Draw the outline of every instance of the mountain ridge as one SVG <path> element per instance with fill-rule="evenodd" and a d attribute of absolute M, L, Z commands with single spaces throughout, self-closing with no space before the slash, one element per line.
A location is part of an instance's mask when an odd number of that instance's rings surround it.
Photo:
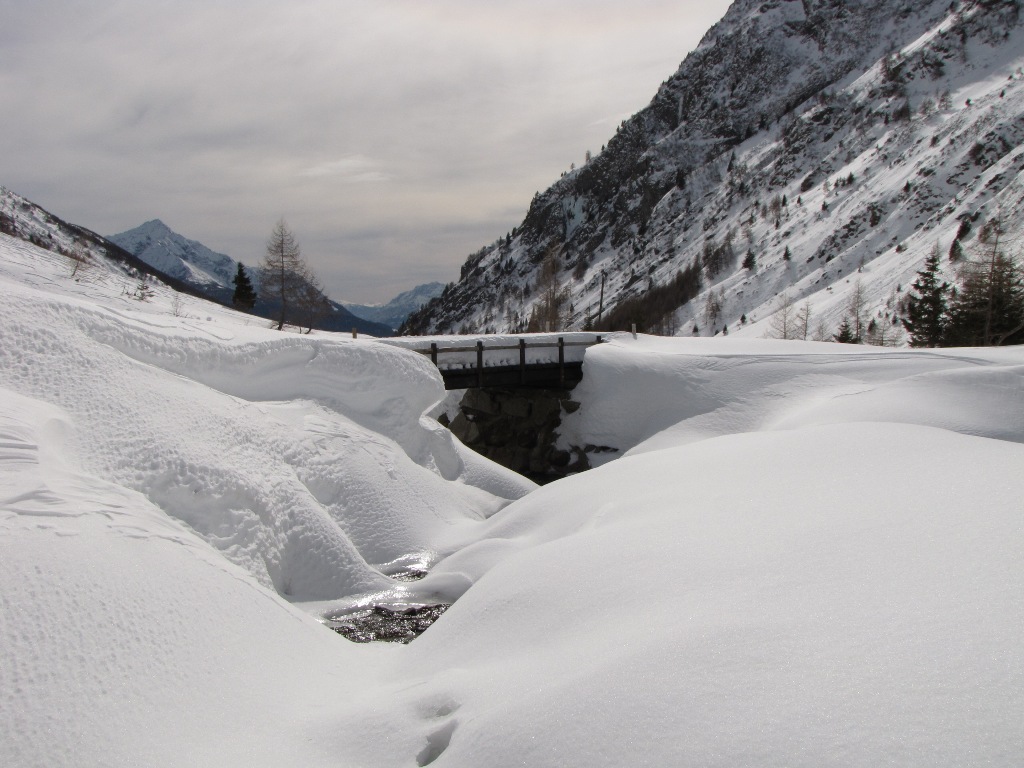
<path fill-rule="evenodd" d="M 351 303 L 344 304 L 353 314 L 364 319 L 385 324 L 395 329 L 399 328 L 409 315 L 431 299 L 440 295 L 444 288 L 444 284 L 439 282 L 429 282 L 400 293 L 389 301 L 378 305 L 366 305 Z"/>
<path fill-rule="evenodd" d="M 177 233 L 159 219 L 152 219 L 135 228 L 109 236 L 108 239 L 166 274 L 201 288 L 207 286 L 223 289 L 232 289 L 238 262 L 224 254 L 213 251 L 198 241 L 189 239 Z"/>
<path fill-rule="evenodd" d="M 206 274 L 202 269 L 189 269 L 183 266 L 173 271 L 190 276 L 187 280 L 169 274 L 141 257 L 146 256 L 159 264 L 148 245 L 163 240 L 177 246 L 183 241 L 190 246 L 191 251 L 205 257 L 207 251 L 214 256 L 214 263 L 224 258 L 230 262 L 232 278 L 238 264 L 226 256 L 214 253 L 201 244 L 178 235 L 157 218 L 136 229 L 149 228 L 136 238 L 127 240 L 139 249 L 139 256 L 115 242 L 84 227 L 66 222 L 38 205 L 4 187 L 0 187 L 0 231 L 66 257 L 73 274 L 100 261 L 106 261 L 123 273 L 127 279 L 138 282 L 137 291 L 145 292 L 148 283 L 156 279 L 176 291 L 230 307 L 233 289 L 214 282 L 195 279 L 198 273 Z M 330 311 L 313 327 L 326 331 L 348 332 L 354 329 L 358 332 L 380 337 L 393 336 L 393 329 L 386 325 L 362 319 L 352 314 L 339 303 L 329 300 Z M 258 299 L 252 315 L 261 318 L 271 317 L 276 309 L 275 303 Z"/>
<path fill-rule="evenodd" d="M 854 2 L 778 0 L 738 0 L 659 89 L 649 106 L 622 124 L 602 152 L 536 195 L 520 227 L 467 258 L 458 281 L 407 321 L 403 332 L 525 331 L 552 294 L 543 290 L 545 261 L 555 262 L 555 283 L 563 299 L 559 326 L 571 329 L 601 325 L 619 307 L 620 331 L 632 320 L 645 330 L 702 335 L 736 331 L 761 336 L 780 294 L 811 302 L 817 324 L 835 329 L 859 280 L 870 318 L 897 322 L 905 288 L 937 239 L 949 248 L 963 218 L 1018 217 L 1023 205 L 1017 192 L 1024 94 L 1021 90 L 1022 42 L 1018 2 Z M 701 286 L 691 299 L 652 319 L 643 310 L 687 268 L 698 272 Z M 945 263 L 946 276 L 954 278 L 956 266 Z"/>

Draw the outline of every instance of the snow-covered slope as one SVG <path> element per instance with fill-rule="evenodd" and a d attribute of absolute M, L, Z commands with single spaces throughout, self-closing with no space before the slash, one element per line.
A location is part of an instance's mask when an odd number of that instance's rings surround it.
<path fill-rule="evenodd" d="M 247 316 L 157 287 L 143 301 L 128 294 L 126 274 L 102 260 L 73 276 L 65 256 L 0 234 L 0 718 L 0 764 L 7 766 L 366 766 L 879 765 L 1018 765 L 1024 750 L 1024 475 L 1024 349 L 868 351 L 852 346 L 728 339 L 663 340 L 622 336 L 586 354 L 582 406 L 566 427 L 631 452 L 623 459 L 539 489 L 469 453 L 422 413 L 444 395 L 437 373 L 416 353 L 370 341 L 272 333 Z M 354 645 L 323 627 L 315 617 L 361 602 L 455 600 L 454 606 L 410 646 Z M 431 570 L 420 582 L 397 581 L 388 575 L 415 564 Z"/>
<path fill-rule="evenodd" d="M 159 219 L 155 219 L 130 230 L 109 236 L 108 239 L 162 272 L 199 288 L 214 287 L 233 290 L 233 281 L 237 268 L 237 262 L 227 255 L 215 252 L 200 243 L 177 234 Z"/>
<path fill-rule="evenodd" d="M 348 310 L 359 317 L 376 322 L 382 323 L 396 329 L 400 327 L 409 314 L 423 306 L 429 300 L 440 295 L 445 286 L 441 283 L 433 282 L 417 286 L 410 290 L 401 293 L 386 303 L 379 305 L 362 305 L 346 303 Z"/>
<path fill-rule="evenodd" d="M 535 197 L 521 227 L 467 259 L 458 282 L 408 321 L 410 333 L 522 329 L 547 294 L 538 285 L 546 256 L 558 262 L 557 286 L 568 293 L 562 309 L 568 328 L 605 323 L 625 331 L 633 321 L 642 329 L 687 336 L 727 332 L 761 336 L 782 292 L 799 304 L 808 299 L 819 336 L 836 329 L 860 280 L 864 320 L 892 325 L 909 284 L 936 242 L 945 254 L 957 236 L 968 255 L 983 222 L 1000 215 L 1015 239 L 1023 216 L 1024 35 L 1017 2 L 929 0 L 872 2 L 737 0 L 644 111 L 624 123 L 602 152 Z M 690 301 L 667 288 L 681 269 L 698 272 L 702 285 Z M 954 279 L 957 267 L 944 258 L 945 277 Z"/>
<path fill-rule="evenodd" d="M 438 373 L 423 358 L 370 342 L 321 338 L 307 339 L 267 330 L 248 316 L 161 289 L 142 302 L 128 292 L 117 274 L 98 264 L 85 281 L 59 280 L 62 265 L 58 256 L 5 237 L 5 269 L 27 277 L 6 286 L 6 385 L 24 397 L 44 401 L 76 416 L 68 441 L 87 471 L 139 493 L 246 569 L 262 584 L 292 598 L 332 598 L 385 588 L 390 584 L 369 566 L 414 554 L 429 562 L 441 545 L 436 537 L 461 521 L 492 513 L 502 501 L 459 480 L 478 475 L 487 486 L 515 497 L 531 484 L 503 470 L 473 468 L 487 463 L 459 446 L 436 422 L 418 417 L 445 395 Z M 69 297 L 47 294 L 53 280 L 66 283 L 65 291 L 93 299 L 68 312 Z M 172 435 L 153 425 L 175 424 Z"/>

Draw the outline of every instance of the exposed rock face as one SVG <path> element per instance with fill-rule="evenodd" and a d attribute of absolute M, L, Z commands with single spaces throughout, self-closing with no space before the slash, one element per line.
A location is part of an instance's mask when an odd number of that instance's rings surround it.
<path fill-rule="evenodd" d="M 542 484 L 590 468 L 585 451 L 579 448 L 564 450 L 556 447 L 557 431 L 563 413 L 570 413 L 579 408 L 579 403 L 572 400 L 570 392 L 557 390 L 480 388 L 467 390 L 460 406 L 460 413 L 446 425 L 464 444 L 490 459 Z M 448 420 L 442 416 L 442 424 Z"/>
<path fill-rule="evenodd" d="M 1024 213 L 1021 199 L 1024 110 L 1024 41 L 1018 0 L 737 0 L 645 108 L 623 124 L 601 152 L 535 197 L 521 226 L 468 258 L 457 281 L 405 323 L 408 333 L 520 331 L 544 295 L 537 287 L 546 256 L 557 257 L 559 288 L 569 293 L 567 328 L 578 329 L 630 302 L 648 303 L 683 270 L 696 269 L 702 280 L 689 305 L 670 304 L 662 332 L 708 335 L 767 318 L 779 293 L 813 304 L 816 318 L 835 328 L 845 311 L 852 272 L 862 273 L 869 314 L 896 318 L 900 296 L 938 239 L 947 249 L 963 218 L 999 215 L 1016 222 Z M 641 313 L 611 328 L 654 331 L 652 318 Z"/>

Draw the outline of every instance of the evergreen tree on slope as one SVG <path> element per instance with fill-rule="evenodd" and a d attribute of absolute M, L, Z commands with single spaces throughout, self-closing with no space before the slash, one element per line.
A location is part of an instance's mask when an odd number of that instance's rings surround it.
<path fill-rule="evenodd" d="M 254 307 L 257 297 L 249 277 L 243 265 L 239 261 L 236 275 L 233 280 L 235 288 L 232 300 L 233 306 L 238 309 L 250 310 Z"/>
<path fill-rule="evenodd" d="M 944 339 L 946 346 L 987 346 L 1024 343 L 1024 276 L 1015 261 L 1006 254 L 1002 242 L 1004 231 L 1002 221 L 997 217 L 987 222 L 979 233 L 979 242 L 984 249 L 980 258 L 966 261 L 963 268 L 961 289 L 951 302 L 948 325 Z"/>
<path fill-rule="evenodd" d="M 909 297 L 906 318 L 903 323 L 910 335 L 910 347 L 939 347 L 943 342 L 947 321 L 947 294 L 951 286 L 939 277 L 939 251 L 937 245 L 926 260 L 924 266 L 917 274 L 917 278 L 912 285 L 913 292 Z"/>

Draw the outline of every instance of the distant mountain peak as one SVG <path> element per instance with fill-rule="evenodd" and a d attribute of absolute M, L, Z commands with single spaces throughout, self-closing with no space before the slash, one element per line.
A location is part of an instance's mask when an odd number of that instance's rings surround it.
<path fill-rule="evenodd" d="M 417 286 L 410 290 L 403 292 L 384 304 L 372 305 L 346 304 L 347 308 L 354 314 L 364 319 L 385 324 L 394 329 L 398 329 L 409 315 L 420 308 L 431 299 L 440 295 L 445 285 L 437 281 Z"/>
<path fill-rule="evenodd" d="M 175 278 L 200 288 L 216 287 L 227 290 L 233 286 L 232 281 L 237 270 L 237 262 L 227 255 L 215 252 L 197 241 L 188 239 L 172 230 L 159 219 L 153 219 L 133 229 L 109 237 L 110 240 L 153 267 Z"/>

